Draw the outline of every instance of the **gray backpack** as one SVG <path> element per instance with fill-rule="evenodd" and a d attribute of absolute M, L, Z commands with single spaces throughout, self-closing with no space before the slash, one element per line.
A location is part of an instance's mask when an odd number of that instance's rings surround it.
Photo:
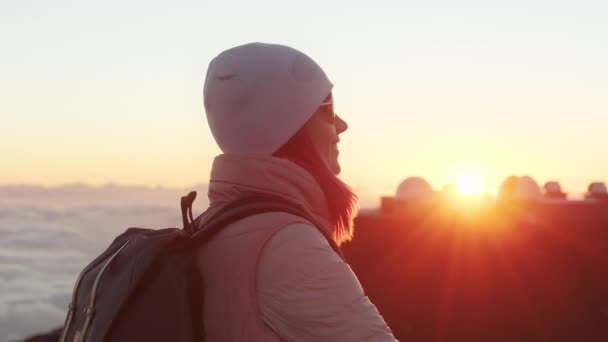
<path fill-rule="evenodd" d="M 169 228 L 157 230 L 138 228 L 130 228 L 116 238 L 104 252 L 85 267 L 76 281 L 69 309 L 61 336 L 60 342 L 110 341 L 205 341 L 205 335 L 202 315 L 204 275 L 196 271 L 194 257 L 196 250 L 224 227 L 248 216 L 269 212 L 283 212 L 299 216 L 320 227 L 306 212 L 302 207 L 279 198 L 264 195 L 247 197 L 220 208 L 210 208 L 193 221 L 192 204 L 196 196 L 194 191 L 184 197 L 181 203 L 184 228 Z M 342 256 L 339 248 L 331 238 L 324 233 L 334 250 Z"/>

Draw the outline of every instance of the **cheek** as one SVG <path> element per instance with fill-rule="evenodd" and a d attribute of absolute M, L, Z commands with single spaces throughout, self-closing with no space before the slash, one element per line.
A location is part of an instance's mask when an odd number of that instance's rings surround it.
<path fill-rule="evenodd" d="M 334 150 L 335 132 L 336 131 L 332 128 L 333 129 L 326 129 L 323 139 L 327 150 L 332 151 Z"/>
<path fill-rule="evenodd" d="M 315 145 L 319 151 L 323 151 L 327 148 L 325 148 L 327 141 L 326 137 L 323 131 L 319 129 L 318 128 L 312 136 Z"/>
<path fill-rule="evenodd" d="M 337 154 L 335 150 L 334 143 L 336 136 L 336 129 L 334 125 L 329 125 L 325 122 L 321 121 L 314 121 L 310 123 L 310 127 L 312 134 L 310 135 L 317 150 L 320 155 L 328 161 L 330 161 L 335 158 Z"/>

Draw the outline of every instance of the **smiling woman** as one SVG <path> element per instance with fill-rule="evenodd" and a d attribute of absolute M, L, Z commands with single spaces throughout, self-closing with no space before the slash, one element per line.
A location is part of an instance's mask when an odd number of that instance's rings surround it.
<path fill-rule="evenodd" d="M 322 68 L 304 53 L 284 45 L 253 43 L 229 49 L 221 53 L 210 62 L 204 86 L 204 105 L 211 132 L 223 153 L 214 159 L 209 185 L 210 208 L 221 208 L 248 196 L 280 198 L 285 204 L 296 205 L 321 223 L 275 210 L 262 214 L 249 216 L 226 227 L 197 251 L 197 266 L 205 281 L 203 315 L 206 336 L 209 340 L 234 341 L 246 338 L 253 341 L 359 341 L 363 340 L 395 341 L 391 331 L 376 308 L 365 294 L 355 275 L 342 256 L 338 246 L 352 237 L 357 198 L 348 185 L 338 178 L 340 171 L 338 144 L 348 125 L 334 110 L 332 84 Z"/>

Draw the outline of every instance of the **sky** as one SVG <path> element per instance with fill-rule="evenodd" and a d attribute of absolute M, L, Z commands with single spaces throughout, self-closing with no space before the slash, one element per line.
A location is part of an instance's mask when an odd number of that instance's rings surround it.
<path fill-rule="evenodd" d="M 403 178 L 422 175 L 438 190 L 464 172 L 480 174 L 487 190 L 493 193 L 507 175 L 531 175 L 541 184 L 556 179 L 568 193 L 583 193 L 591 181 L 608 181 L 608 167 L 606 129 L 608 122 L 608 3 L 604 1 L 311 1 L 301 2 L 279 1 L 50 1 L 4 0 L 0 4 L 0 185 L 30 185 L 59 186 L 73 183 L 184 187 L 207 182 L 213 157 L 220 153 L 207 126 L 202 99 L 203 82 L 208 62 L 222 50 L 253 41 L 286 44 L 305 52 L 321 65 L 335 86 L 336 111 L 350 124 L 340 143 L 341 178 L 360 191 L 381 195 L 392 195 Z"/>

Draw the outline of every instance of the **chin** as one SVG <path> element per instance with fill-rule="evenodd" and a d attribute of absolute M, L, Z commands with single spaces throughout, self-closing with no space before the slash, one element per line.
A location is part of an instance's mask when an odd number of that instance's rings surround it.
<path fill-rule="evenodd" d="M 331 169 L 335 175 L 339 175 L 341 171 L 341 167 L 337 161 L 332 165 Z"/>

